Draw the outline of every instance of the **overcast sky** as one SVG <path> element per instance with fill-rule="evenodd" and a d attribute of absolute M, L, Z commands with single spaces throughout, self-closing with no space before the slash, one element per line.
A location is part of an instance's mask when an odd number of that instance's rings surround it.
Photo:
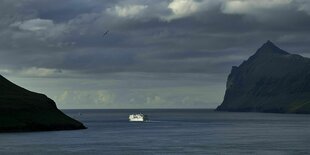
<path fill-rule="evenodd" d="M 288 52 L 310 56 L 310 0 L 112 0 L 0 0 L 0 74 L 19 85 L 31 90 L 44 93 L 56 101 L 58 108 L 214 108 L 221 103 L 224 95 L 226 79 L 233 65 L 238 65 L 250 56 L 266 41 L 270 40 Z"/>

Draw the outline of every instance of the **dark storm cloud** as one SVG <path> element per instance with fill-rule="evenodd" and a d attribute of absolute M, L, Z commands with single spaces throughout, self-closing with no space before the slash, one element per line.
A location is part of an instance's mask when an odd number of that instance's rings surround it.
<path fill-rule="evenodd" d="M 265 0 L 259 1 L 249 0 L 245 1 L 213 0 L 163 0 L 159 1 L 139 0 L 114 1 L 104 0 L 70 0 L 66 1 L 36 0 L 0 0 L 0 68 L 5 71 L 17 72 L 32 69 L 48 69 L 42 71 L 46 72 L 64 70 L 80 73 L 135 72 L 153 72 L 198 73 L 221 74 L 229 72 L 230 66 L 239 64 L 254 52 L 264 42 L 269 39 L 288 49 L 304 53 L 310 49 L 308 36 L 310 32 L 310 2 L 300 0 L 275 0 L 269 1 Z M 299 51 L 296 46 L 300 47 L 304 51 Z M 108 30 L 108 35 L 102 36 Z"/>

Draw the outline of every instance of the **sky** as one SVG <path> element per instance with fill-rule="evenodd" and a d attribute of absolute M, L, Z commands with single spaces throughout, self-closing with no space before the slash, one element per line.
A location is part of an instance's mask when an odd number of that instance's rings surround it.
<path fill-rule="evenodd" d="M 310 56 L 310 0 L 304 0 L 136 0 L 11 0 L 0 0 L 0 74 L 17 84 L 30 90 L 43 93 L 52 98 L 60 109 L 93 108 L 107 109 L 114 108 L 215 108 L 222 102 L 225 91 L 226 80 L 232 66 L 239 65 L 250 56 L 266 41 L 270 40 L 286 51 L 304 56 Z"/>

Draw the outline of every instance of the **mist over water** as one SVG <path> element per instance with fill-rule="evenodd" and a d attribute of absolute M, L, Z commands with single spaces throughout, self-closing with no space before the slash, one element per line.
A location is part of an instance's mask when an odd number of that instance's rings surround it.
<path fill-rule="evenodd" d="M 49 155 L 64 154 L 72 154 L 76 155 L 83 154 L 101 154 L 116 155 L 149 154 L 153 155 L 170 154 L 202 154 L 268 154 L 272 155 L 293 154 L 309 154 L 310 150 L 309 146 L 310 140 L 310 115 L 280 114 L 252 113 L 237 113 L 215 112 L 211 110 L 204 109 L 162 110 L 158 109 L 152 110 L 132 110 L 64 110 L 65 113 L 83 122 L 89 128 L 86 130 L 64 131 L 42 132 L 14 133 L 0 133 L 0 154 L 45 154 Z M 128 115 L 132 113 L 138 113 L 141 112 L 148 115 L 151 120 L 147 122 L 128 122 Z"/>

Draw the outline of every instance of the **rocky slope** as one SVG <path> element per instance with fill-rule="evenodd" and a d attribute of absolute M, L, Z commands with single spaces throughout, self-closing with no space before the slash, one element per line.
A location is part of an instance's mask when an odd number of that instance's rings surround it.
<path fill-rule="evenodd" d="M 219 111 L 228 111 L 263 112 L 286 113 L 310 113 L 310 59 L 295 54 L 291 54 L 275 46 L 272 42 L 268 41 L 262 47 L 258 49 L 256 53 L 238 67 L 234 66 L 232 69 L 227 81 L 225 95 L 223 103 L 216 109 Z"/>
<path fill-rule="evenodd" d="M 29 91 L 14 84 L 6 79 L 0 75 L 0 132 L 30 131 L 39 131 L 60 130 L 64 130 L 85 129 L 85 126 L 81 123 L 69 117 L 57 109 L 56 105 L 53 100 L 42 94 L 37 93 Z"/>

